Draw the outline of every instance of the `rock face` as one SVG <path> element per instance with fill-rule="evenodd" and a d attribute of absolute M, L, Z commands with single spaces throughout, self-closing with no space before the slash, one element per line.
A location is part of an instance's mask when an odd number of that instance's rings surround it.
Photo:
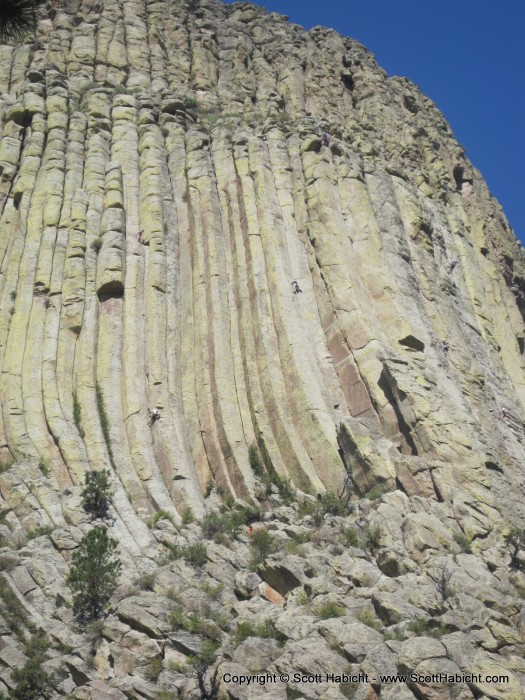
<path fill-rule="evenodd" d="M 503 538 L 510 527 L 524 527 L 525 255 L 478 171 L 469 163 L 442 115 L 407 79 L 387 76 L 362 44 L 319 26 L 307 31 L 247 2 L 226 6 L 214 0 L 71 0 L 41 9 L 35 36 L 19 46 L 0 45 L 0 532 L 3 602 L 0 611 L 0 692 L 15 686 L 9 670 L 25 664 L 24 646 L 7 621 L 11 594 L 31 621 L 72 652 L 49 651 L 48 668 L 68 674 L 55 688 L 57 697 L 202 697 L 185 663 L 212 637 L 221 644 L 218 659 L 231 671 L 408 673 L 480 673 L 481 680 L 458 684 L 456 697 L 522 698 L 525 574 L 514 568 Z M 113 534 L 118 540 L 128 582 L 147 573 L 155 576 L 154 590 L 121 589 L 96 644 L 74 627 L 65 580 L 72 552 L 91 525 L 79 499 L 86 471 L 104 468 L 111 471 Z M 280 550 L 248 574 L 250 539 L 209 545 L 205 572 L 156 559 L 177 534 L 188 543 L 204 535 L 187 514 L 201 517 L 222 502 L 262 507 Z M 177 629 L 169 615 L 175 596 L 219 584 L 228 622 L 203 629 Z M 449 689 L 417 682 L 391 688 L 376 681 L 353 689 L 358 698 L 448 698 Z M 236 621 L 271 622 L 287 641 L 265 643 L 259 661 L 249 660 L 256 643 L 235 639 Z M 296 697 L 350 698 L 351 686 L 299 682 L 290 686 Z M 231 698 L 287 697 L 284 685 L 247 688 L 222 684 Z M 347 511 L 328 510 L 315 518 L 316 495 L 338 494 Z M 437 582 L 446 570 L 455 596 L 442 596 Z M 509 676 L 506 684 L 489 684 L 487 674 Z M 148 426 L 148 409 L 155 406 L 162 418 Z M 329 607 L 341 622 L 322 619 Z"/>

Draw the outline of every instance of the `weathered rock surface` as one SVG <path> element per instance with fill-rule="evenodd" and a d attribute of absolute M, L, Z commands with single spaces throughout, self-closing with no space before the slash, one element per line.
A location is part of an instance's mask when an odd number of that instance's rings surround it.
<path fill-rule="evenodd" d="M 277 674 L 263 686 L 221 681 L 221 692 L 232 698 L 413 699 L 522 698 L 525 691 L 523 565 L 513 567 L 504 536 L 509 528 L 525 526 L 523 429 L 525 417 L 525 255 L 503 214 L 436 107 L 406 79 L 387 76 L 363 45 L 320 26 L 307 31 L 248 2 L 224 5 L 216 0 L 73 0 L 40 7 L 36 34 L 17 46 L 0 47 L 0 694 L 15 686 L 11 671 L 27 662 L 24 643 L 31 624 L 48 634 L 45 668 L 55 674 L 54 698 L 201 698 L 194 667 L 212 643 L 222 674 Z M 105 468 L 110 470 L 113 499 L 110 516 L 124 571 L 104 624 L 89 633 L 76 628 L 65 580 L 74 550 L 92 524 L 80 501 L 86 472 Z M 273 550 L 256 562 L 252 520 L 234 532 L 209 534 L 191 519 L 223 506 L 225 513 L 261 505 L 258 517 L 273 537 Z M 440 682 L 381 683 L 378 674 L 476 674 L 450 687 Z M 176 550 L 205 538 L 206 564 L 174 557 Z M 325 674 L 368 674 L 369 682 L 329 680 Z M 158 407 L 162 419 L 148 426 L 148 408 Z"/>

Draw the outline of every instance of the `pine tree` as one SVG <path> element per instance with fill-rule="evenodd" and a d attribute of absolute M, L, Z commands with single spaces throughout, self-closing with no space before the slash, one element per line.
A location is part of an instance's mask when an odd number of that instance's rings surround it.
<path fill-rule="evenodd" d="M 46 659 L 46 654 L 50 645 L 49 640 L 43 630 L 39 629 L 24 643 L 24 652 L 28 659 L 22 668 L 12 670 L 12 680 L 17 684 L 11 691 L 10 697 L 14 700 L 40 700 L 50 697 L 53 692 L 53 686 L 56 681 L 54 677 L 44 670 L 42 665 Z"/>
<path fill-rule="evenodd" d="M 22 668 L 13 670 L 12 675 L 12 680 L 17 683 L 15 687 L 11 692 L 11 697 L 15 700 L 39 700 L 50 697 L 52 690 L 52 678 L 41 666 L 42 660 L 36 657 L 28 660 Z"/>
<path fill-rule="evenodd" d="M 23 39 L 25 35 L 34 30 L 36 23 L 36 10 L 37 6 L 43 4 L 44 0 L 0 0 L 0 43 L 17 41 Z"/>
<path fill-rule="evenodd" d="M 118 579 L 121 568 L 121 563 L 117 556 L 117 542 L 108 536 L 108 532 L 106 526 L 100 526 L 93 529 L 82 538 L 78 549 L 73 553 L 72 564 L 66 583 L 74 593 L 73 600 L 73 612 L 78 622 L 83 626 L 87 623 L 100 618 L 108 604 L 111 597 L 118 584 Z"/>
<path fill-rule="evenodd" d="M 111 492 L 109 482 L 109 472 L 106 470 L 87 472 L 85 479 L 85 487 L 81 494 L 84 508 L 87 512 L 91 513 L 93 517 L 106 518 L 111 500 Z"/>

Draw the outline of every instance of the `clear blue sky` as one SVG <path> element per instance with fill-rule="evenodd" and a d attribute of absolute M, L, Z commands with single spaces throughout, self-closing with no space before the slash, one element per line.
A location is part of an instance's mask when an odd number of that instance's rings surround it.
<path fill-rule="evenodd" d="M 517 236 L 525 243 L 525 0 L 331 0 L 327 2 L 314 2 L 310 0 L 263 0 L 257 4 L 289 16 L 290 20 L 308 29 L 316 25 L 327 26 L 358 40 L 374 53 L 380 65 L 391 75 L 406 76 L 437 104 L 452 128 L 458 141 L 466 148 L 467 156 L 482 173 L 491 191 L 500 202 Z"/>

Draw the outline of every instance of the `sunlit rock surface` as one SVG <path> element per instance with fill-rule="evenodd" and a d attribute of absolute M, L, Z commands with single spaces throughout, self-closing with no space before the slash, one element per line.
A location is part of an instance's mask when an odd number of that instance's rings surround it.
<path fill-rule="evenodd" d="M 395 673 L 407 671 L 508 674 L 508 684 L 462 683 L 454 694 L 417 683 L 393 687 L 361 684 L 355 698 L 522 698 L 525 574 L 511 568 L 504 532 L 524 525 L 525 257 L 502 212 L 436 107 L 405 78 L 388 77 L 361 43 L 319 26 L 307 31 L 251 4 L 154 0 L 71 1 L 42 9 L 35 36 L 20 46 L 0 45 L 0 455 L 1 562 L 6 581 L 36 625 L 73 649 L 69 657 L 55 651 L 48 665 L 67 669 L 56 697 L 111 698 L 201 697 L 190 672 L 173 670 L 201 648 L 202 639 L 168 623 L 174 596 L 209 579 L 224 584 L 221 602 L 231 619 L 271 618 L 288 641 L 282 647 L 265 641 L 256 664 L 252 645 L 231 646 L 232 626 L 222 633 L 220 658 L 232 672 L 286 671 Z M 328 516 L 316 542 L 302 543 L 302 560 L 281 550 L 258 571 L 264 581 L 248 586 L 249 538 L 209 546 L 205 574 L 182 563 L 155 564 L 190 507 L 196 518 L 225 500 L 263 506 L 268 527 L 286 540 L 301 521 L 295 503 L 327 491 L 340 493 L 351 485 L 355 502 L 345 520 Z M 145 572 L 156 572 L 154 591 L 120 590 L 94 649 L 72 622 L 69 590 L 63 585 L 72 551 L 90 526 L 79 497 L 86 471 L 106 468 L 113 474 L 112 534 L 119 542 L 127 584 Z M 9 671 L 25 662 L 19 637 L 0 620 L 0 691 L 13 685 Z M 380 543 L 364 550 L 341 544 L 341 532 L 353 524 L 364 538 L 371 528 L 380 528 Z M 222 687 L 233 698 L 287 698 L 283 683 L 263 688 Z M 290 685 L 297 697 L 342 698 L 338 683 Z M 440 605 L 435 581 L 446 567 L 457 597 Z M 320 595 L 343 606 L 346 618 L 319 620 Z M 407 624 L 430 617 L 442 634 L 439 641 Z M 198 524 L 184 525 L 180 533 L 191 541 L 202 537 Z M 249 463 L 251 445 L 274 488 Z M 298 490 L 286 510 L 279 487 Z M 377 630 L 363 625 L 363 612 L 377 616 Z M 148 410 L 155 406 L 162 417 L 150 427 Z"/>

